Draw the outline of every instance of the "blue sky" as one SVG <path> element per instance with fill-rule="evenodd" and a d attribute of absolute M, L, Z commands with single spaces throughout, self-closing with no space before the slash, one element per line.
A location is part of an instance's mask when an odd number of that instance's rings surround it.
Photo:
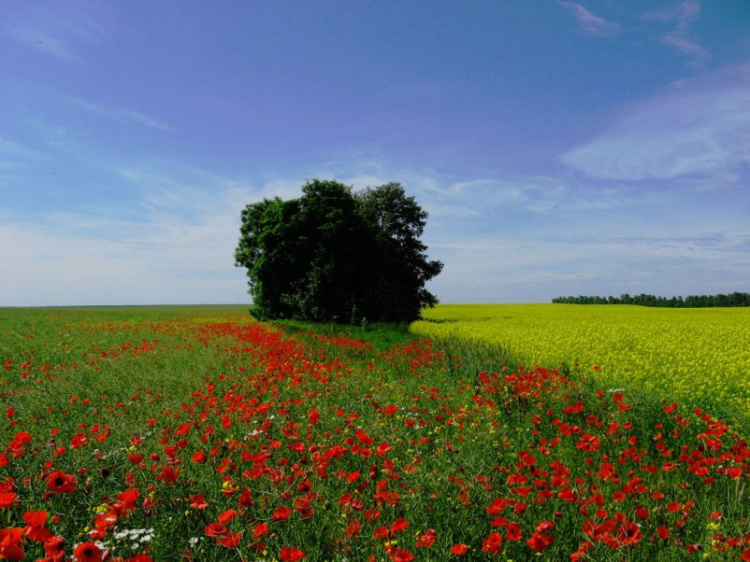
<path fill-rule="evenodd" d="M 429 285 L 442 302 L 548 302 L 556 295 L 646 293 L 668 296 L 750 291 L 750 4 L 746 0 L 698 1 L 487 1 L 397 0 L 337 1 L 147 0 L 2 0 L 0 10 L 0 306 L 104 304 L 249 303 L 244 270 L 232 266 L 242 207 L 268 196 L 297 197 L 306 179 L 336 179 L 358 189 L 397 180 L 430 214 L 424 238 L 430 257 L 445 262 L 444 272 Z"/>

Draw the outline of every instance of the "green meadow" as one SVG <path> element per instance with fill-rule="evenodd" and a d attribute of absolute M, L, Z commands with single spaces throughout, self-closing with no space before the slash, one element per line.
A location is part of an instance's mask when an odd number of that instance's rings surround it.
<path fill-rule="evenodd" d="M 669 311 L 652 309 L 558 305 L 440 305 L 410 327 L 363 324 L 357 327 L 289 322 L 257 323 L 243 306 L 0 309 L 0 559 L 53 561 L 244 560 L 302 560 L 730 560 L 750 558 L 746 488 L 750 455 L 741 421 L 742 391 L 747 370 L 747 316 L 740 310 Z"/>

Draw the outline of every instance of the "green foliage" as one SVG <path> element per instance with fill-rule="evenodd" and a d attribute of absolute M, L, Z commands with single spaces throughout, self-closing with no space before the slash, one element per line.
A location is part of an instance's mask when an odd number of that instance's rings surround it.
<path fill-rule="evenodd" d="M 249 290 L 254 302 L 253 314 L 262 319 L 295 319 L 319 322 L 334 322 L 364 325 L 370 322 L 408 322 L 418 319 L 423 307 L 433 306 L 439 301 L 425 287 L 425 283 L 440 273 L 443 263 L 427 260 L 426 247 L 420 240 L 428 214 L 411 197 L 407 197 L 399 183 L 392 183 L 355 193 L 349 187 L 334 181 L 313 180 L 302 187 L 303 196 L 285 202 L 278 198 L 264 200 L 247 206 L 242 212 L 241 236 L 235 252 L 235 265 L 247 268 Z"/>

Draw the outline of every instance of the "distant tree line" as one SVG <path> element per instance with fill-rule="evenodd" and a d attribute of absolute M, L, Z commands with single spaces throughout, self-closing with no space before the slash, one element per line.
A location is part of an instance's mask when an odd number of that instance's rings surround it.
<path fill-rule="evenodd" d="M 581 304 L 614 304 L 637 305 L 655 307 L 680 308 L 729 307 L 741 307 L 750 306 L 750 293 L 734 292 L 730 294 L 706 295 L 690 295 L 686 297 L 678 296 L 669 298 L 645 294 L 640 294 L 633 296 L 626 293 L 619 297 L 585 296 L 569 296 L 553 298 L 552 303 Z"/>

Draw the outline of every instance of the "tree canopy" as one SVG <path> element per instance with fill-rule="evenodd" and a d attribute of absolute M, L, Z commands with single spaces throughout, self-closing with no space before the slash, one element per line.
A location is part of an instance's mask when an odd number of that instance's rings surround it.
<path fill-rule="evenodd" d="M 363 321 L 410 322 L 419 318 L 422 307 L 434 306 L 439 300 L 425 288 L 426 283 L 441 272 L 443 263 L 426 258 L 427 247 L 420 240 L 428 215 L 398 182 L 356 192 L 337 181 L 312 180 L 303 186 L 301 198 L 284 201 L 277 197 L 247 205 L 242 211 L 241 236 L 235 252 L 235 265 L 247 268 L 249 292 L 253 299 L 255 314 L 263 319 L 295 319 L 357 323 Z"/>

